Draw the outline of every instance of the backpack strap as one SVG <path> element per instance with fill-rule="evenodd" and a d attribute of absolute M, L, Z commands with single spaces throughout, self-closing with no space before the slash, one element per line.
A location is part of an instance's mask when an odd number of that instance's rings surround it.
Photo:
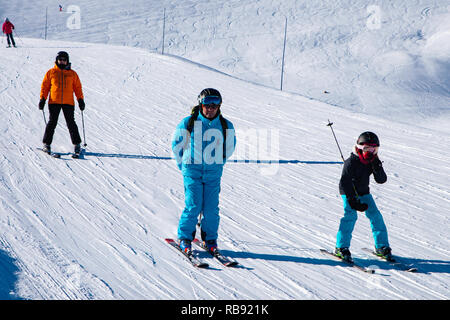
<path fill-rule="evenodd" d="M 228 127 L 227 120 L 220 114 L 219 113 L 219 117 L 222 127 L 224 140 L 223 143 L 223 158 L 226 159 L 226 147 L 227 131 Z"/>
<path fill-rule="evenodd" d="M 197 120 L 200 110 L 200 105 L 199 105 L 192 107 L 191 115 L 188 122 L 187 127 L 188 132 L 191 134 L 194 128 L 195 121 Z M 228 127 L 227 120 L 221 115 L 223 114 L 219 114 L 219 119 L 221 123 L 222 127 L 223 135 L 224 139 L 223 144 L 223 157 L 225 160 L 226 156 L 226 145 L 227 131 Z"/>
<path fill-rule="evenodd" d="M 197 120 L 200 110 L 200 105 L 196 105 L 198 106 L 194 106 L 191 111 L 191 116 L 188 122 L 187 127 L 188 132 L 191 134 L 193 130 L 196 119 Z"/>

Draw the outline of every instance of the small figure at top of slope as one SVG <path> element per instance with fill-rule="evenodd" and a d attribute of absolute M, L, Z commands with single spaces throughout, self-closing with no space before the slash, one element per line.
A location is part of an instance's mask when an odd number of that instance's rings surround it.
<path fill-rule="evenodd" d="M 6 18 L 3 24 L 2 29 L 3 33 L 6 34 L 7 39 L 8 47 L 11 47 L 11 42 L 15 48 L 16 46 L 13 35 L 14 26 L 10 21 L 8 18 Z"/>
<path fill-rule="evenodd" d="M 357 211 L 364 212 L 370 223 L 375 244 L 375 252 L 380 256 L 384 256 L 387 260 L 392 259 L 391 249 L 389 245 L 387 229 L 382 216 L 376 205 L 372 196 L 370 193 L 369 184 L 370 175 L 373 175 L 376 182 L 382 184 L 387 181 L 387 177 L 380 160 L 378 156 L 378 151 L 380 144 L 378 137 L 372 132 L 363 132 L 358 138 L 353 152 L 348 159 L 345 160 L 339 185 L 339 189 L 343 200 L 344 210 L 344 216 L 340 221 L 339 230 L 337 234 L 335 254 L 343 259 L 347 261 L 352 261 L 351 254 L 349 249 L 353 231 L 357 218 Z"/>
<path fill-rule="evenodd" d="M 191 242 L 194 238 L 199 214 L 203 212 L 200 226 L 202 239 L 205 243 L 207 250 L 214 252 L 217 248 L 217 244 L 219 221 L 219 198 L 221 178 L 224 164 L 233 152 L 236 143 L 233 124 L 221 115 L 222 97 L 218 90 L 211 88 L 203 89 L 198 97 L 198 105 L 192 109 L 192 114 L 181 121 L 177 127 L 172 142 L 172 149 L 183 176 L 185 195 L 185 207 L 181 215 L 178 228 L 178 237 L 182 251 L 191 251 Z"/>
<path fill-rule="evenodd" d="M 51 154 L 51 146 L 55 129 L 57 125 L 59 115 L 62 109 L 67 124 L 72 142 L 74 146 L 74 153 L 79 154 L 81 150 L 81 139 L 74 115 L 75 106 L 73 95 L 75 94 L 77 98 L 79 107 L 82 112 L 85 108 L 85 105 L 81 82 L 76 72 L 71 69 L 71 65 L 68 53 L 64 51 L 59 51 L 56 57 L 55 66 L 46 73 L 41 86 L 39 106 L 40 111 L 44 109 L 45 103 L 48 96 L 49 96 L 48 106 L 50 115 L 43 138 L 43 150 Z"/>

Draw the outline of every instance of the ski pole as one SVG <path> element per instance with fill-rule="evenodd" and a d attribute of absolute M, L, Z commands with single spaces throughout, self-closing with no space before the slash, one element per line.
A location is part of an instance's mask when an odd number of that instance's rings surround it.
<path fill-rule="evenodd" d="M 199 215 L 197 225 L 198 226 L 200 227 L 201 226 L 201 222 L 203 213 L 202 211 Z"/>
<path fill-rule="evenodd" d="M 14 30 L 14 33 L 20 41 L 23 46 L 24 44 L 22 40 L 18 34 L 16 30 Z"/>
<path fill-rule="evenodd" d="M 340 147 L 335 134 L 332 126 L 333 124 L 328 118 L 328 122 L 327 126 L 329 126 L 331 130 L 335 140 L 341 156 L 342 160 L 345 161 L 345 159 L 344 158 Z"/>
<path fill-rule="evenodd" d="M 84 119 L 83 111 L 81 111 L 82 121 L 83 133 L 84 143 L 84 147 L 86 147 L 87 146 L 85 134 L 85 130 Z"/>
<path fill-rule="evenodd" d="M 333 129 L 332 127 L 333 123 L 328 119 L 328 123 L 327 126 L 329 126 L 331 130 L 337 145 L 342 159 L 345 163 L 345 160 L 343 156 L 342 152 L 337 139 Z M 352 180 L 352 185 L 356 196 L 358 199 L 359 195 L 353 182 Z"/>
<path fill-rule="evenodd" d="M 45 111 L 43 109 L 42 111 L 45 125 L 47 126 L 47 123 L 45 115 Z"/>

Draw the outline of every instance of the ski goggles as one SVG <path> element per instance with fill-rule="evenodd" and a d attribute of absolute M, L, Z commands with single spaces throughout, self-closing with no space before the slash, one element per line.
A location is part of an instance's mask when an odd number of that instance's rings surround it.
<path fill-rule="evenodd" d="M 378 151 L 378 146 L 374 144 L 365 144 L 361 145 L 357 145 L 358 149 L 362 150 L 363 153 L 367 152 L 376 154 Z"/>
<path fill-rule="evenodd" d="M 203 97 L 200 101 L 201 104 L 205 106 L 205 105 L 208 106 L 214 105 L 219 106 L 221 103 L 221 98 L 217 96 L 205 96 L 207 97 Z"/>

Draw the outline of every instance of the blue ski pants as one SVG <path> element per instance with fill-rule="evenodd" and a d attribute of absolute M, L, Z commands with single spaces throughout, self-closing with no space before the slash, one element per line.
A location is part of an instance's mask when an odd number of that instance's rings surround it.
<path fill-rule="evenodd" d="M 369 219 L 376 249 L 385 246 L 389 246 L 387 230 L 382 216 L 375 203 L 371 194 L 367 194 L 365 195 L 359 196 L 361 203 L 365 203 L 369 206 L 365 213 L 366 217 Z M 351 208 L 347 200 L 346 195 L 342 195 L 344 210 L 344 216 L 340 221 L 339 229 L 337 234 L 336 247 L 339 248 L 350 247 L 350 244 L 354 227 L 357 220 L 357 211 Z"/>
<path fill-rule="evenodd" d="M 219 202 L 220 184 L 221 176 L 205 176 L 207 177 L 196 177 L 184 176 L 185 200 L 185 207 L 181 215 L 178 228 L 178 238 L 193 240 L 195 234 L 198 217 L 201 212 L 203 213 L 202 217 L 201 226 L 202 236 L 203 240 L 216 240 L 218 236 L 219 220 Z"/>

